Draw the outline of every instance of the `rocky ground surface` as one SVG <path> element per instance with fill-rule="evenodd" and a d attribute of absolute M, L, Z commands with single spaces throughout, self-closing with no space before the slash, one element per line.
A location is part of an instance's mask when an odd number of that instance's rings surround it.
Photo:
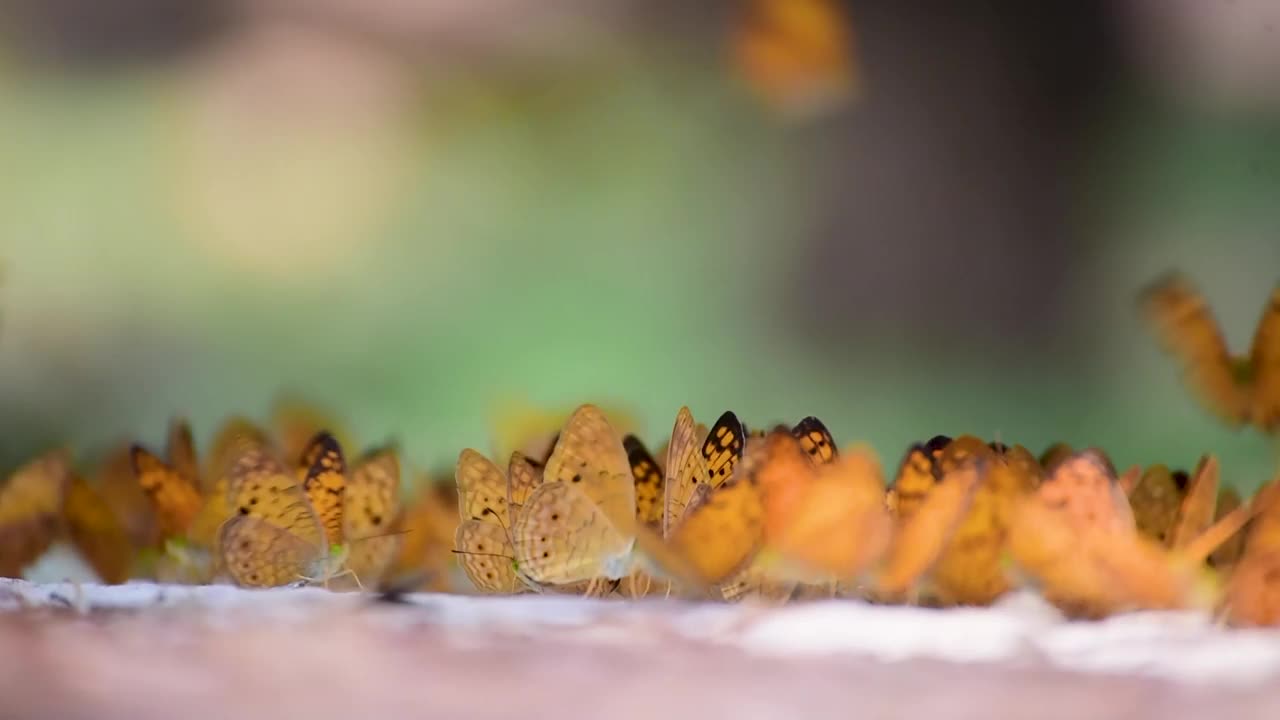
<path fill-rule="evenodd" d="M 1224 629 L 1195 613 L 1140 613 L 1096 623 L 1067 622 L 1033 596 L 1017 595 L 995 608 L 939 611 L 832 601 L 776 608 L 655 601 L 596 601 L 564 597 L 487 598 L 413 594 L 396 603 L 315 589 L 248 591 L 227 587 L 181 587 L 141 584 L 112 587 L 0 580 L 0 718 L 334 718 L 370 720 L 389 718 L 736 718 L 914 717 L 943 718 L 1280 718 L 1280 631 Z"/>

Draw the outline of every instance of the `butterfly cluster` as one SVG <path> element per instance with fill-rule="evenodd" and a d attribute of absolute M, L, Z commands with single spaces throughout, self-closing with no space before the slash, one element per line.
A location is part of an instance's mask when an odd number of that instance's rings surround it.
<path fill-rule="evenodd" d="M 0 490 L 0 575 L 18 577 L 55 542 L 68 540 L 103 581 L 116 584 L 133 578 L 195 584 L 229 582 L 250 588 L 313 583 L 337 590 L 371 588 L 406 577 L 425 587 L 444 590 L 451 560 L 447 548 L 455 522 L 451 494 L 429 486 L 408 506 L 401 503 L 401 463 L 394 447 L 375 448 L 350 461 L 343 448 L 354 446 L 339 433 L 321 429 L 329 425 L 317 412 L 291 403 L 278 409 L 271 433 L 241 417 L 230 418 L 212 437 L 205 462 L 199 462 L 190 425 L 178 419 L 172 423 L 163 453 L 137 444 L 120 447 L 87 476 L 78 472 L 68 450 L 50 452 L 18 469 Z"/>
<path fill-rule="evenodd" d="M 402 466 L 395 447 L 348 455 L 359 444 L 324 414 L 295 403 L 279 406 L 267 428 L 236 416 L 215 432 L 202 459 L 186 422 L 172 422 L 164 451 L 125 445 L 86 476 L 65 449 L 48 453 L 17 469 L 0 489 L 0 575 L 19 576 L 59 539 L 70 542 L 106 583 L 141 578 L 190 583 L 228 582 L 251 588 L 313 583 L 334 590 L 421 588 L 490 594 L 565 593 L 617 598 L 672 597 L 777 603 L 835 597 L 939 607 L 988 605 L 1017 588 L 1033 589 L 1071 617 L 1094 618 L 1140 609 L 1203 608 L 1240 625 L 1280 625 L 1280 477 L 1246 500 L 1220 485 L 1220 462 L 1208 453 L 1189 472 L 1158 465 L 1118 472 L 1103 450 L 1055 445 L 1041 452 L 971 436 L 937 436 L 909 446 L 890 474 L 867 445 L 840 446 L 817 417 L 751 431 L 734 412 L 723 412 L 709 428 L 682 407 L 661 447 L 624 431 L 625 417 L 592 404 L 521 427 L 509 455 L 462 449 L 449 482 L 426 483 L 409 503 L 402 500 Z M 1141 305 L 1157 335 L 1182 359 L 1191 388 L 1226 421 L 1272 430 L 1280 423 L 1280 290 L 1267 307 L 1249 358 L 1232 360 L 1203 301 L 1184 278 L 1171 275 L 1142 294 Z"/>
<path fill-rule="evenodd" d="M 1274 481 L 1247 503 L 1219 485 L 1219 462 L 1208 454 L 1192 472 L 1136 467 L 1119 476 L 1104 451 L 1056 445 L 1038 456 L 1021 446 L 990 443 L 973 436 L 938 437 L 910 446 L 888 483 L 873 450 L 861 444 L 839 449 L 826 426 L 815 418 L 751 433 L 730 411 L 709 428 L 696 425 L 687 408 L 679 411 L 668 444 L 654 455 L 635 435 L 618 436 L 600 409 L 586 404 L 571 415 L 546 459 L 513 454 L 505 471 L 473 449 L 461 452 L 456 473 L 461 517 L 454 545 L 461 565 L 478 590 L 490 593 L 556 592 L 641 597 L 653 595 L 776 602 L 819 597 L 854 597 L 877 602 L 945 606 L 989 604 L 1018 587 L 1033 588 L 1071 617 L 1100 617 L 1126 610 L 1196 608 L 1220 610 L 1238 624 L 1280 622 L 1280 558 L 1273 545 L 1280 517 Z"/>

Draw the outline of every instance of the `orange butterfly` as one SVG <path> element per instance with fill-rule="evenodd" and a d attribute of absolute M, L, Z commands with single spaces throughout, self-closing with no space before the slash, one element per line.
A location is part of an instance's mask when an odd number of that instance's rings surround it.
<path fill-rule="evenodd" d="M 43 454 L 14 471 L 0 490 L 0 577 L 21 577 L 22 571 L 46 551 L 56 536 L 64 499 L 71 477 L 70 454 L 62 449 Z"/>
<path fill-rule="evenodd" d="M 1224 614 L 1231 624 L 1239 626 L 1280 626 L 1280 478 L 1276 478 L 1261 489 L 1252 500 L 1257 512 L 1250 525 L 1243 552 L 1228 581 L 1223 600 Z"/>
<path fill-rule="evenodd" d="M 1205 557 L 1246 523 L 1254 510 L 1250 506 L 1237 509 L 1172 552 L 1137 532 L 1131 509 L 1110 463 L 1098 452 L 1086 449 L 1064 460 L 1034 494 L 1021 501 L 1010 533 L 1009 548 L 1012 559 L 1024 578 L 1039 586 L 1044 597 L 1072 617 L 1098 617 L 1134 609 L 1170 609 L 1209 605 L 1213 602 L 1204 567 Z"/>
<path fill-rule="evenodd" d="M 151 502 L 158 520 L 162 536 L 167 539 L 183 537 L 204 503 L 201 493 L 194 447 L 190 426 L 183 420 L 175 420 L 170 424 L 169 437 L 165 454 L 167 459 L 162 459 L 140 445 L 133 445 L 130 450 L 131 463 L 139 485 Z"/>
<path fill-rule="evenodd" d="M 1280 424 L 1280 287 L 1273 291 L 1256 330 L 1249 355 L 1237 357 L 1230 353 L 1217 322 L 1203 297 L 1186 278 L 1178 274 L 1170 274 L 1160 279 L 1141 293 L 1140 302 L 1144 314 L 1159 342 L 1181 363 L 1184 379 L 1203 405 L 1231 427 L 1252 424 L 1266 431 L 1274 431 Z"/>
<path fill-rule="evenodd" d="M 857 78 L 851 25 L 837 0 L 747 0 L 745 10 L 734 28 L 731 45 L 734 64 L 750 89 L 769 107 L 787 116 L 802 118 L 833 110 L 851 99 L 856 89 Z"/>
<path fill-rule="evenodd" d="M 995 443 L 986 446 L 977 437 L 959 437 L 943 451 L 938 462 L 942 476 L 958 471 L 972 457 L 981 458 L 985 468 L 967 511 L 944 547 L 929 575 L 929 582 L 934 595 L 941 604 L 987 605 L 1011 589 L 1003 568 L 1006 536 L 1018 501 L 1040 484 L 1042 471 L 1038 462 L 1023 446 L 1010 447 Z"/>
<path fill-rule="evenodd" d="M 73 475 L 67 488 L 63 512 L 67 532 L 79 553 L 89 564 L 102 581 L 109 584 L 122 584 L 130 578 L 135 551 L 120 522 L 101 496 L 80 477 Z"/>

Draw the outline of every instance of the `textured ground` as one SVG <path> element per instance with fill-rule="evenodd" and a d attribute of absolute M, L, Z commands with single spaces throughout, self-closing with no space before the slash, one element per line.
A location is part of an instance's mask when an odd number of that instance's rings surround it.
<path fill-rule="evenodd" d="M 225 587 L 190 588 L 135 584 L 118 588 L 0 580 L 0 717 L 115 718 L 530 718 L 811 718 L 832 717 L 1113 718 L 1280 717 L 1280 632 L 1223 630 L 1196 614 L 1141 613 L 1100 623 L 1067 623 L 1031 596 L 1020 596 L 992 610 L 933 611 L 829 602 L 774 609 L 662 602 L 622 603 L 551 597 L 493 598 L 417 595 L 404 606 L 310 589 L 251 592 Z"/>

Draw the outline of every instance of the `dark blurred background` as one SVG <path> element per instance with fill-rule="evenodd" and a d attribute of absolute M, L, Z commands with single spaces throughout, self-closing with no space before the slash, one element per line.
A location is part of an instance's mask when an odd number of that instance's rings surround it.
<path fill-rule="evenodd" d="M 1133 304 L 1139 288 L 1170 267 L 1187 271 L 1211 299 L 1232 345 L 1244 350 L 1280 266 L 1280 5 L 1270 0 L 1131 0 L 1067 2 L 846 2 L 853 91 L 823 112 L 793 113 L 755 92 L 731 50 L 747 3 L 607 0 L 0 0 L 0 467 L 7 468 L 52 443 L 71 442 L 86 458 L 124 438 L 158 442 L 170 414 L 189 414 L 203 439 L 227 413 L 263 414 L 281 391 L 327 406 L 366 439 L 397 437 L 418 467 L 448 466 L 461 446 L 489 447 L 495 419 L 531 408 L 564 409 L 590 399 L 630 410 L 656 445 L 682 403 L 706 420 L 731 407 L 755 425 L 818 414 L 842 441 L 871 440 L 889 465 L 909 442 L 940 433 L 975 432 L 1040 449 L 1057 440 L 1105 446 L 1120 465 L 1160 461 L 1188 467 L 1204 449 L 1222 454 L 1226 481 L 1252 488 L 1275 469 L 1275 448 L 1257 433 L 1225 431 L 1195 405 L 1140 323 Z"/>

